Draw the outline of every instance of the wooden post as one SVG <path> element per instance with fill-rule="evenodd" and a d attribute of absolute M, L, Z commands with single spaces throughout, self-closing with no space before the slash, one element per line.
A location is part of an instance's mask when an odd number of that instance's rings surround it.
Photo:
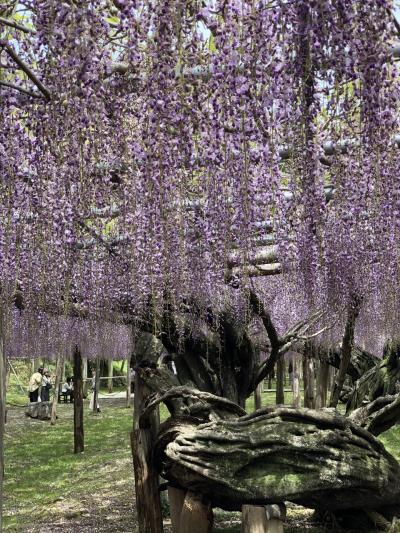
<path fill-rule="evenodd" d="M 265 509 L 267 521 L 267 528 L 266 533 L 283 533 L 284 529 L 283 528 L 283 522 L 286 517 L 286 506 L 283 504 L 271 504 L 265 506 Z"/>
<path fill-rule="evenodd" d="M 292 378 L 292 388 L 293 398 L 292 405 L 297 408 L 301 406 L 300 383 L 300 368 L 299 361 L 297 356 L 293 355 L 292 362 L 293 369 Z"/>
<path fill-rule="evenodd" d="M 64 383 L 66 380 L 66 371 L 65 364 L 65 360 L 63 357 L 62 368 L 61 381 Z"/>
<path fill-rule="evenodd" d="M 126 377 L 127 379 L 126 398 L 126 407 L 129 408 L 131 407 L 131 382 L 132 384 L 131 377 L 131 372 L 129 362 L 127 361 Z"/>
<path fill-rule="evenodd" d="M 212 529 L 213 519 L 211 506 L 208 504 L 203 502 L 201 495 L 190 491 L 187 491 L 182 508 L 179 533 L 210 533 Z"/>
<path fill-rule="evenodd" d="M 4 470 L 5 467 L 4 462 L 4 439 L 5 427 L 6 405 L 6 391 L 5 387 L 6 361 L 4 348 L 3 325 L 3 313 L 0 307 L 0 532 L 2 531 L 3 517 L 3 492 Z"/>
<path fill-rule="evenodd" d="M 263 383 L 263 379 L 257 386 L 254 392 L 254 409 L 256 410 L 261 409 L 262 405 L 262 399 Z M 258 365 L 261 363 L 260 359 L 261 353 L 260 355 L 260 350 L 257 350 L 257 354 L 256 361 Z"/>
<path fill-rule="evenodd" d="M 163 525 L 159 489 L 159 479 L 157 470 L 153 466 L 152 460 L 153 442 L 158 429 L 157 424 L 157 415 L 153 412 L 139 427 L 139 421 L 146 399 L 150 393 L 136 372 L 135 379 L 134 414 L 134 423 L 133 430 L 131 434 L 131 443 L 135 476 L 136 500 L 136 505 L 138 516 L 139 533 L 163 533 Z"/>
<path fill-rule="evenodd" d="M 76 346 L 74 352 L 74 452 L 75 454 L 84 452 L 84 425 L 83 394 L 82 367 L 82 358 L 78 346 Z"/>
<path fill-rule="evenodd" d="M 52 405 L 51 417 L 50 424 L 55 425 L 57 417 L 57 407 L 61 381 L 64 364 L 64 355 L 62 355 L 57 358 L 56 369 L 56 373 L 54 389 L 54 397 Z"/>
<path fill-rule="evenodd" d="M 315 408 L 315 395 L 314 390 L 315 386 L 314 363 L 312 350 L 309 347 L 304 354 L 303 359 L 303 369 L 304 391 L 304 407 Z"/>
<path fill-rule="evenodd" d="M 327 403 L 327 396 L 329 373 L 329 364 L 325 361 L 319 361 L 319 367 L 317 377 L 316 397 L 316 401 L 315 405 L 317 409 L 321 408 L 326 407 Z"/>
<path fill-rule="evenodd" d="M 254 392 L 254 404 L 255 410 L 261 409 L 262 407 L 262 396 L 263 382 L 262 382 L 258 384 Z"/>
<path fill-rule="evenodd" d="M 267 520 L 266 511 L 264 506 L 260 506 L 242 505 L 242 520 L 241 533 L 267 533 Z"/>
<path fill-rule="evenodd" d="M 170 509 L 170 513 L 172 529 L 172 533 L 180 533 L 180 525 L 181 515 L 185 498 L 186 493 L 184 490 L 180 489 L 170 486 L 168 486 L 168 496 Z"/>
<path fill-rule="evenodd" d="M 282 355 L 281 357 L 278 358 L 276 368 L 277 366 L 276 379 L 276 405 L 282 405 L 285 403 L 284 392 L 285 364 L 285 361 Z"/>
<path fill-rule="evenodd" d="M 95 384 L 93 392 L 93 413 L 98 413 L 98 403 L 100 379 L 100 358 L 98 357 L 97 356 L 96 361 L 95 380 Z"/>
<path fill-rule="evenodd" d="M 108 392 L 111 393 L 113 392 L 113 361 L 114 360 L 110 359 L 108 361 Z"/>
<path fill-rule="evenodd" d="M 83 398 L 87 399 L 88 393 L 88 384 L 89 386 L 88 377 L 88 362 L 87 357 L 83 357 L 83 370 L 82 374 L 83 388 Z"/>

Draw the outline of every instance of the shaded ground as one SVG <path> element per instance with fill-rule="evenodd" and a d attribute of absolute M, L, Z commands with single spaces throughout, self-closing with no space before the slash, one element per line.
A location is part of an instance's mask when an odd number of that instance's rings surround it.
<path fill-rule="evenodd" d="M 125 402 L 123 398 L 115 398 L 101 401 L 102 413 L 96 416 L 88 412 L 88 403 L 85 404 L 85 453 L 78 455 L 73 455 L 73 419 L 72 404 L 59 404 L 59 421 L 53 428 L 48 422 L 36 421 L 25 417 L 23 407 L 9 406 L 5 450 L 6 457 L 5 504 L 5 531 L 11 533 L 136 533 L 137 529 L 134 496 L 134 481 L 129 436 L 132 425 L 132 410 L 124 408 Z M 312 533 L 320 533 L 329 529 L 319 528 L 311 522 L 312 511 L 295 506 L 289 506 L 285 532 L 291 533 L 305 531 Z M 215 531 L 240 533 L 240 514 L 217 511 Z M 389 451 L 399 458 L 400 428 L 395 428 L 381 437 Z M 272 395 L 264 394 L 264 403 L 272 403 Z M 166 517 L 164 533 L 170 533 L 169 521 Z M 165 410 L 160 415 L 165 416 Z"/>

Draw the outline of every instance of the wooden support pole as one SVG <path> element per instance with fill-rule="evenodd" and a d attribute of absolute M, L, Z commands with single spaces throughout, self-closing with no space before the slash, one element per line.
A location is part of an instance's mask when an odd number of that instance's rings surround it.
<path fill-rule="evenodd" d="M 131 383 L 132 385 L 131 376 L 131 371 L 129 361 L 127 361 L 126 377 L 127 379 L 126 398 L 126 408 L 130 408 L 131 406 Z"/>
<path fill-rule="evenodd" d="M 267 533 L 267 520 L 265 507 L 263 506 L 242 505 L 242 520 L 241 533 Z"/>
<path fill-rule="evenodd" d="M 6 405 L 6 390 L 5 388 L 6 360 L 4 348 L 3 323 L 3 313 L 0 307 L 0 532 L 2 531 L 3 517 L 3 493 L 4 471 L 5 466 L 4 463 L 4 441 L 5 427 Z"/>
<path fill-rule="evenodd" d="M 50 425 L 55 425 L 57 417 L 57 408 L 58 400 L 60 389 L 62 374 L 64 366 L 64 355 L 62 355 L 57 358 L 56 371 L 55 383 L 54 390 L 54 397 L 52 405 Z"/>
<path fill-rule="evenodd" d="M 328 380 L 329 378 L 329 364 L 325 361 L 320 361 L 319 366 L 317 377 L 316 396 L 316 401 L 315 405 L 317 409 L 321 408 L 326 407 L 327 403 Z"/>
<path fill-rule="evenodd" d="M 307 349 L 303 357 L 303 369 L 304 391 L 304 407 L 311 408 L 315 408 L 315 386 L 314 363 L 313 354 L 311 349 Z"/>
<path fill-rule="evenodd" d="M 213 521 L 212 509 L 210 505 L 204 502 L 200 494 L 188 491 L 185 497 L 182 509 L 181 516 L 179 533 L 210 533 L 212 529 Z"/>
<path fill-rule="evenodd" d="M 277 361 L 276 368 L 277 368 L 276 377 L 276 405 L 282 405 L 285 403 L 284 392 L 285 364 L 285 361 L 282 355 Z"/>
<path fill-rule="evenodd" d="M 169 486 L 168 487 L 168 496 L 170 509 L 170 513 L 172 529 L 172 533 L 180 533 L 180 525 L 181 515 L 186 494 L 184 490 Z"/>
<path fill-rule="evenodd" d="M 283 533 L 284 529 L 283 528 L 283 523 L 286 517 L 286 506 L 283 504 L 271 504 L 265 506 L 265 509 L 267 521 L 267 526 L 266 533 Z"/>
<path fill-rule="evenodd" d="M 254 392 L 254 404 L 255 410 L 261 409 L 262 407 L 262 396 L 263 382 L 262 382 L 258 384 Z"/>
<path fill-rule="evenodd" d="M 108 392 L 111 393 L 113 392 L 113 361 L 114 360 L 110 359 L 108 361 Z"/>
<path fill-rule="evenodd" d="M 84 451 L 84 425 L 83 394 L 82 367 L 82 357 L 78 346 L 76 346 L 74 352 L 74 454 L 81 453 Z"/>
<path fill-rule="evenodd" d="M 136 505 L 138 516 L 139 533 L 163 533 L 163 525 L 159 489 L 159 480 L 158 473 L 152 462 L 153 445 L 154 439 L 158 430 L 157 417 L 155 413 L 150 414 L 144 422 L 139 427 L 139 419 L 144 407 L 145 402 L 150 393 L 136 372 L 135 379 L 134 420 L 133 430 L 131 434 L 131 442 L 135 477 L 136 499 Z"/>
<path fill-rule="evenodd" d="M 301 402 L 300 387 L 300 368 L 299 361 L 297 356 L 293 356 L 292 363 L 293 368 L 292 379 L 292 392 L 293 396 L 292 405 L 297 408 L 300 407 Z"/>
<path fill-rule="evenodd" d="M 83 357 L 83 369 L 82 373 L 83 389 L 83 398 L 87 399 L 88 393 L 88 383 L 89 385 L 88 376 L 88 361 L 87 357 Z"/>
<path fill-rule="evenodd" d="M 283 533 L 283 522 L 286 516 L 286 509 L 284 504 L 270 504 L 272 505 L 260 506 L 242 505 L 242 522 L 241 533 Z"/>
<path fill-rule="evenodd" d="M 101 358 L 97 357 L 96 360 L 95 381 L 93 393 L 93 405 L 92 407 L 93 413 L 98 413 L 98 403 L 100 380 L 100 359 Z"/>

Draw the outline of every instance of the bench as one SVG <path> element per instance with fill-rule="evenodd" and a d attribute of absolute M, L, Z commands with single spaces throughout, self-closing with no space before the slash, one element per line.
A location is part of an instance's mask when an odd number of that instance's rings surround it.
<path fill-rule="evenodd" d="M 69 403 L 70 401 L 71 396 L 69 392 L 64 392 L 60 391 L 59 394 L 58 399 L 58 403 Z"/>

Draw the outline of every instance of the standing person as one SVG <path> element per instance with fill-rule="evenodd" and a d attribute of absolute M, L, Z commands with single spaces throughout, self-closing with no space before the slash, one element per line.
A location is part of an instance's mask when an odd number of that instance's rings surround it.
<path fill-rule="evenodd" d="M 43 369 L 41 366 L 37 371 L 33 373 L 29 381 L 28 391 L 29 393 L 29 399 L 31 403 L 40 401 L 39 399 L 40 391 L 42 384 Z"/>
<path fill-rule="evenodd" d="M 51 379 L 50 373 L 48 369 L 45 368 L 43 371 L 42 381 L 41 396 L 41 401 L 44 402 L 48 402 L 50 399 L 50 389 L 52 388 Z"/>
<path fill-rule="evenodd" d="M 96 384 L 96 371 L 94 368 L 92 371 L 92 383 L 91 387 L 92 393 L 89 405 L 89 410 L 92 411 L 93 411 L 94 403 L 95 392 Z M 97 398 L 97 412 L 101 412 L 99 404 Z"/>

